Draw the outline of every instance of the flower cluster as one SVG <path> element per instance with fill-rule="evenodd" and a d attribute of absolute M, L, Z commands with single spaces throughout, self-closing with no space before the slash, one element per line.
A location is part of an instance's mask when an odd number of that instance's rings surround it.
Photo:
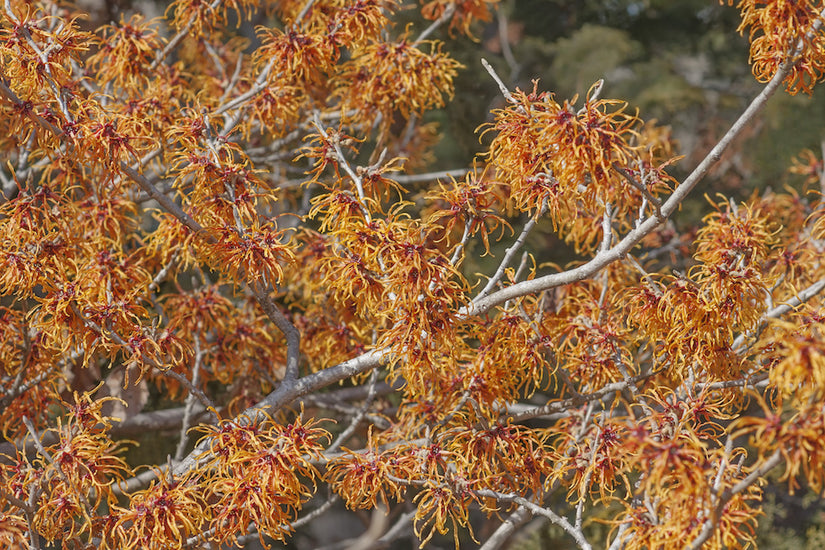
<path fill-rule="evenodd" d="M 794 95 L 800 91 L 810 94 L 814 86 L 825 74 L 825 30 L 823 26 L 823 7 L 821 3 L 811 0 L 781 0 L 768 2 L 751 0 L 742 0 L 738 6 L 742 14 L 739 32 L 748 30 L 751 43 L 751 60 L 754 76 L 761 82 L 769 81 L 783 64 L 791 64 L 792 68 L 785 81 L 788 92 Z"/>

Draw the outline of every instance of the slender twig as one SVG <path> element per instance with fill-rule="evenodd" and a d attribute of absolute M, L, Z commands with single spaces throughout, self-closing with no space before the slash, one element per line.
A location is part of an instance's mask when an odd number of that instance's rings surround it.
<path fill-rule="evenodd" d="M 749 335 L 759 334 L 766 324 L 767 320 L 778 318 L 793 310 L 817 295 L 825 289 L 825 277 L 810 285 L 779 305 L 773 307 L 764 313 L 756 328 L 751 331 Z M 732 350 L 740 351 L 749 333 L 743 333 L 738 335 L 731 345 Z"/>
<path fill-rule="evenodd" d="M 519 103 L 517 101 L 504 83 L 493 68 L 486 59 L 482 58 L 481 62 L 484 67 L 497 84 L 501 93 L 509 103 L 515 104 Z"/>
<path fill-rule="evenodd" d="M 30 550 L 40 550 L 40 538 L 34 525 L 34 521 L 35 517 L 34 513 L 27 512 L 26 515 L 27 523 L 29 527 L 29 538 Z M 28 509 L 34 510 L 37 501 L 42 493 L 42 489 L 39 487 L 29 487 Z"/>
<path fill-rule="evenodd" d="M 523 251 L 520 262 L 512 278 L 512 282 L 517 282 L 520 278 L 527 264 L 528 256 L 527 251 Z M 523 318 L 530 324 L 539 339 L 542 335 L 536 329 L 529 316 L 519 303 L 519 310 Z M 508 311 L 511 307 L 511 300 L 504 303 L 503 309 Z M 501 281 L 499 281 L 496 287 L 503 287 Z"/>
<path fill-rule="evenodd" d="M 308 0 L 304 5 L 302 9 L 299 13 L 294 20 L 291 25 L 293 28 L 297 28 L 300 24 L 303 19 L 309 12 L 315 1 L 316 0 Z"/>
<path fill-rule="evenodd" d="M 235 88 L 235 87 L 240 80 L 240 75 L 243 64 L 243 54 L 240 54 L 236 62 L 234 71 L 227 84 L 221 97 L 218 102 L 220 104 L 224 102 L 229 96 Z"/>
<path fill-rule="evenodd" d="M 111 486 L 112 492 L 115 496 L 123 496 L 146 487 L 152 482 L 158 479 L 158 477 L 167 473 L 167 466 L 162 466 L 160 470 L 154 468 L 144 471 L 137 475 L 122 481 L 118 481 Z"/>
<path fill-rule="evenodd" d="M 452 17 L 456 9 L 455 3 L 450 3 L 445 9 L 441 16 L 425 29 L 414 41 L 411 45 L 416 46 L 429 37 L 435 30 Z"/>
<path fill-rule="evenodd" d="M 590 462 L 585 471 L 585 475 L 580 485 L 579 494 L 579 500 L 575 507 L 575 515 L 574 526 L 577 531 L 581 532 L 584 510 L 587 500 L 587 495 L 590 490 L 590 482 L 596 461 L 599 457 L 597 452 L 599 434 L 598 430 L 590 452 Z"/>
<path fill-rule="evenodd" d="M 367 396 L 362 406 L 358 411 L 349 424 L 346 429 L 341 432 L 333 443 L 324 451 L 328 453 L 334 452 L 354 433 L 360 423 L 365 417 L 374 398 L 378 371 L 374 369 L 370 376 L 368 387 L 369 388 Z"/>
<path fill-rule="evenodd" d="M 339 140 L 331 138 L 322 125 L 317 110 L 313 118 L 315 126 L 319 133 L 324 139 L 327 142 L 333 146 L 336 153 L 336 159 L 343 168 L 355 186 L 359 198 L 363 205 L 365 198 L 365 194 L 362 179 L 350 165 L 343 153 Z M 363 210 L 368 222 L 369 220 L 369 213 Z"/>
<path fill-rule="evenodd" d="M 392 175 L 394 180 L 401 184 L 437 180 L 443 178 L 458 178 L 467 174 L 471 170 L 464 168 L 456 169 L 416 174 L 411 174 L 407 175 L 403 174 Z"/>
<path fill-rule="evenodd" d="M 410 531 L 411 523 L 416 514 L 414 511 L 402 514 L 384 535 L 379 538 L 370 548 L 369 550 L 381 548 L 393 548 L 392 543 L 396 540 L 402 537 Z"/>
<path fill-rule="evenodd" d="M 162 51 L 157 54 L 155 59 L 149 68 L 149 72 L 154 72 L 160 64 L 164 62 L 166 58 L 186 36 L 194 25 L 196 17 L 196 13 L 192 15 L 185 25 L 167 44 Z M 222 2 L 222 0 L 216 0 L 207 8 L 211 11 L 216 10 Z"/>
<path fill-rule="evenodd" d="M 781 316 L 809 300 L 824 290 L 825 290 L 825 278 L 823 278 L 797 293 L 796 295 L 783 303 L 768 310 L 764 315 L 765 318 L 776 318 Z"/>
<path fill-rule="evenodd" d="M 620 550 L 624 545 L 624 539 L 623 535 L 629 528 L 631 524 L 632 518 L 626 516 L 624 524 L 622 523 L 616 533 L 615 537 L 608 550 Z"/>
<path fill-rule="evenodd" d="M 54 374 L 54 369 L 50 368 L 29 380 L 24 383 L 17 384 L 17 376 L 11 388 L 0 399 L 0 409 L 4 408 L 10 401 L 19 396 L 48 378 Z M 25 370 L 21 370 L 18 374 L 18 378 L 21 374 L 25 374 Z"/>
<path fill-rule="evenodd" d="M 518 267 L 517 267 L 513 276 L 513 280 L 514 282 L 519 280 L 523 274 L 528 262 L 529 255 L 527 251 L 523 251 Z"/>
<path fill-rule="evenodd" d="M 33 109 L 27 109 L 24 112 L 32 121 L 56 136 L 62 136 L 64 135 L 62 131 L 40 116 L 35 113 Z M 23 106 L 23 101 L 4 83 L 8 80 L 5 74 L 0 69 L 0 95 L 1 95 L 13 103 L 19 108 Z"/>
<path fill-rule="evenodd" d="M 664 221 L 661 211 L 661 201 L 652 195 L 647 187 L 642 183 L 636 180 L 631 173 L 614 162 L 612 166 L 625 180 L 642 193 L 645 199 L 654 206 L 655 217 L 662 222 Z"/>
<path fill-rule="evenodd" d="M 261 71 L 256 79 L 255 83 L 249 90 L 218 107 L 214 112 L 215 115 L 219 115 L 236 108 L 262 91 L 268 86 L 267 81 L 270 74 L 277 60 L 273 57 Z M 226 135 L 229 129 L 233 128 L 237 122 L 234 118 L 229 120 L 225 124 L 221 134 Z M 233 119 L 236 123 L 232 123 Z"/>
<path fill-rule="evenodd" d="M 150 292 L 156 291 L 159 287 L 162 281 L 167 277 L 169 272 L 177 260 L 178 252 L 176 251 L 169 260 L 164 266 L 155 276 L 151 282 L 148 288 Z"/>
<path fill-rule="evenodd" d="M 592 546 L 585 538 L 581 530 L 571 525 L 568 520 L 549 509 L 541 506 L 525 498 L 515 494 L 501 493 L 495 491 L 484 489 L 472 491 L 477 495 L 482 497 L 493 498 L 505 502 L 512 502 L 524 507 L 534 515 L 539 515 L 547 518 L 554 524 L 560 527 L 566 532 L 571 535 L 582 550 L 591 550 Z"/>
<path fill-rule="evenodd" d="M 514 414 L 509 415 L 510 421 L 514 423 L 520 423 L 530 419 L 542 417 L 558 413 L 574 408 L 579 407 L 587 403 L 599 400 L 609 394 L 622 391 L 642 380 L 646 379 L 659 373 L 661 371 L 654 371 L 641 374 L 619 381 L 608 384 L 597 390 L 587 394 L 581 394 L 562 400 L 551 402 L 543 406 L 537 407 L 532 407 L 526 410 L 522 410 Z"/>
<path fill-rule="evenodd" d="M 85 509 L 88 516 L 91 517 L 91 512 L 93 509 L 84 492 L 78 490 L 75 484 L 68 478 L 59 465 L 41 443 L 40 437 L 30 419 L 24 414 L 21 419 L 32 438 L 34 444 L 37 449 L 39 454 L 46 459 L 48 463 L 54 467 L 58 476 L 67 486 L 71 488 L 73 493 L 77 495 Z"/>
<path fill-rule="evenodd" d="M 698 382 L 690 386 L 696 391 L 727 389 L 737 387 L 745 387 L 749 386 L 753 388 L 763 387 L 768 383 L 769 373 L 764 372 L 756 376 L 751 376 L 730 380 L 720 381 L 709 383 L 704 383 Z"/>
<path fill-rule="evenodd" d="M 147 178 L 125 163 L 121 162 L 120 166 L 124 173 L 136 183 L 140 186 L 143 191 L 153 199 L 157 201 L 166 212 L 172 215 L 188 228 L 197 233 L 203 233 L 205 229 L 201 225 L 185 212 L 170 198 L 166 195 L 160 192 Z"/>
<path fill-rule="evenodd" d="M 460 242 L 456 246 L 451 257 L 450 261 L 450 265 L 456 265 L 461 258 L 463 254 L 466 245 L 468 241 L 471 234 L 470 232 L 473 220 L 472 218 L 468 218 L 465 223 L 464 228 L 463 234 Z"/>
<path fill-rule="evenodd" d="M 220 75 L 222 80 L 225 81 L 227 80 L 226 73 L 226 67 L 218 54 L 210 43 L 204 41 L 204 47 L 207 53 L 212 60 L 213 64 Z"/>
<path fill-rule="evenodd" d="M 332 494 L 327 500 L 311 512 L 292 523 L 291 528 L 295 529 L 309 523 L 329 510 L 334 504 L 340 500 L 340 497 L 336 494 Z"/>
<path fill-rule="evenodd" d="M 497 16 L 498 22 L 499 42 L 502 54 L 510 69 L 510 80 L 513 81 L 516 77 L 520 69 L 519 65 L 510 46 L 509 27 L 508 19 L 503 9 L 499 8 Z"/>
<path fill-rule="evenodd" d="M 539 219 L 546 213 L 548 207 L 545 199 L 537 216 L 531 217 L 525 225 L 516 241 L 509 247 L 505 250 L 505 255 L 493 276 L 490 278 L 485 286 L 473 300 L 473 303 L 484 300 L 492 291 L 500 281 L 513 258 L 526 241 L 527 237 L 534 227 Z"/>
<path fill-rule="evenodd" d="M 183 458 L 189 438 L 188 433 L 191 424 L 195 403 L 195 396 L 190 392 L 186 400 L 184 411 L 184 416 L 181 424 L 179 441 L 175 455 L 175 460 L 179 461 Z M 202 349 L 199 334 L 195 334 L 194 341 L 195 360 L 192 369 L 192 377 L 191 382 L 192 386 L 197 387 L 200 381 L 200 373 L 202 366 L 204 354 L 204 350 Z"/>

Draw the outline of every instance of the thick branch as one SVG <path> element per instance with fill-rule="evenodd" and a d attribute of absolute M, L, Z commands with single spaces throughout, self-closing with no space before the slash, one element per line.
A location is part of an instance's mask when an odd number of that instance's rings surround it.
<path fill-rule="evenodd" d="M 287 345 L 287 354 L 286 371 L 282 384 L 287 384 L 298 378 L 298 368 L 300 352 L 300 333 L 293 323 L 288 320 L 274 303 L 266 290 L 260 288 L 256 286 L 253 290 L 253 294 L 266 315 L 286 337 Z"/>
<path fill-rule="evenodd" d="M 523 506 L 519 506 L 516 511 L 511 514 L 505 520 L 484 543 L 478 550 L 497 550 L 506 544 L 509 539 L 517 529 L 529 521 L 532 517 L 531 513 Z"/>
<path fill-rule="evenodd" d="M 389 358 L 389 349 L 371 350 L 360 356 L 320 371 L 289 382 L 285 381 L 275 390 L 258 403 L 238 416 L 253 422 L 259 422 L 264 420 L 270 410 L 278 410 L 291 404 L 301 397 L 327 386 L 368 371 L 379 366 Z M 200 458 L 209 447 L 209 439 L 205 438 L 175 469 L 175 475 L 179 475 L 196 466 Z"/>
<path fill-rule="evenodd" d="M 622 391 L 634 385 L 638 382 L 659 373 L 659 371 L 654 371 L 648 373 L 642 374 L 620 381 L 605 385 L 598 390 L 588 394 L 578 395 L 562 400 L 552 402 L 540 407 L 530 407 L 526 410 L 521 410 L 510 416 L 509 420 L 514 423 L 519 423 L 530 419 L 537 418 L 558 413 L 581 406 L 588 403 L 599 400 L 609 394 Z"/>

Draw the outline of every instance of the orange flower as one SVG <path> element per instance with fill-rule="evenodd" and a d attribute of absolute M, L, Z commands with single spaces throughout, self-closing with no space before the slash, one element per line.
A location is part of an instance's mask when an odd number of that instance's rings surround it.
<path fill-rule="evenodd" d="M 291 29 L 284 31 L 260 27 L 258 31 L 264 45 L 255 51 L 254 61 L 260 66 L 270 63 L 275 63 L 275 69 L 271 71 L 270 85 L 278 89 L 283 82 L 296 85 L 303 89 L 322 83 L 337 61 L 339 54 L 337 47 L 322 35 L 301 32 Z"/>
<path fill-rule="evenodd" d="M 427 544 L 436 533 L 446 534 L 451 527 L 454 535 L 454 547 L 459 549 L 459 527 L 465 527 L 470 529 L 470 535 L 475 540 L 469 521 L 468 509 L 471 503 L 478 501 L 477 497 L 462 487 L 460 480 L 456 479 L 454 487 L 431 484 L 426 484 L 424 489 L 415 496 L 414 501 L 418 506 L 414 522 L 414 528 L 416 535 L 421 541 L 421 547 Z"/>
<path fill-rule="evenodd" d="M 234 13 L 238 15 L 238 26 L 245 13 L 250 13 L 257 4 L 256 0 L 226 0 L 216 3 L 211 0 L 175 0 L 169 4 L 166 13 L 167 17 L 178 31 L 188 30 L 193 36 L 200 38 L 207 38 L 227 22 L 228 13 Z"/>
<path fill-rule="evenodd" d="M 263 428 L 250 423 L 242 417 L 239 421 L 224 421 L 217 427 L 204 427 L 213 453 L 211 463 L 217 472 L 209 478 L 208 488 L 218 501 L 212 506 L 215 515 L 211 520 L 214 540 L 221 542 L 236 541 L 239 533 L 244 533 L 253 522 L 260 533 L 283 541 L 289 532 L 289 523 L 294 520 L 297 512 L 314 491 L 306 485 L 306 477 L 314 484 L 318 473 L 309 461 L 310 457 L 319 457 L 320 441 L 330 437 L 327 431 L 317 427 L 318 422 L 313 420 L 304 423 L 300 418 L 290 425 L 282 426 L 269 422 Z"/>
<path fill-rule="evenodd" d="M 754 76 L 761 82 L 769 81 L 785 62 L 794 63 L 791 71 L 784 81 L 788 92 L 793 95 L 801 91 L 810 94 L 818 80 L 825 74 L 825 35 L 821 18 L 822 4 L 813 0 L 776 0 L 772 1 L 742 0 L 738 6 L 743 17 L 738 30 L 742 34 L 748 28 L 751 45 L 751 60 Z M 727 0 L 731 5 L 734 0 Z"/>
<path fill-rule="evenodd" d="M 134 92 L 146 85 L 154 75 L 150 74 L 149 68 L 157 53 L 162 47 L 160 38 L 152 21 L 145 21 L 142 16 L 135 14 L 127 22 L 122 14 L 118 24 L 100 28 L 101 36 L 97 43 L 98 51 L 88 59 L 87 64 L 102 85 L 110 82 L 121 92 L 127 93 Z"/>
<path fill-rule="evenodd" d="M 232 280 L 263 284 L 277 287 L 283 276 L 283 263 L 294 261 L 294 255 L 286 239 L 285 232 L 277 229 L 273 221 L 266 225 L 251 228 L 240 234 L 235 227 L 225 226 L 212 230 L 216 242 L 200 244 L 199 248 L 206 256 L 215 268 L 221 270 Z"/>
<path fill-rule="evenodd" d="M 390 498 L 400 501 L 404 492 L 403 486 L 389 478 L 388 474 L 398 473 L 393 466 L 396 461 L 394 453 L 386 453 L 378 454 L 372 451 L 364 453 L 355 453 L 346 449 L 345 454 L 328 462 L 326 479 L 334 491 L 342 495 L 348 507 L 352 509 L 361 509 L 374 507 L 379 502 L 387 506 Z"/>
<path fill-rule="evenodd" d="M 462 0 L 455 2 L 448 0 L 431 0 L 422 7 L 422 15 L 428 20 L 436 20 L 444 16 L 447 9 L 453 9 L 454 13 L 450 17 L 449 29 L 451 36 L 456 29 L 473 38 L 470 28 L 475 20 L 489 22 L 492 18 L 492 13 L 498 6 L 499 0 Z"/>
<path fill-rule="evenodd" d="M 424 197 L 430 200 L 446 203 L 446 208 L 434 209 L 427 219 L 427 223 L 443 227 L 445 239 L 452 243 L 461 242 L 468 237 L 480 234 L 486 254 L 490 254 L 490 234 L 497 229 L 501 230 L 497 238 L 502 238 L 506 226 L 513 233 L 512 226 L 500 215 L 504 199 L 500 183 L 486 179 L 487 167 L 481 172 L 474 166 L 473 171 L 469 172 L 460 183 L 451 177 L 450 187 L 438 182 L 439 190 Z M 456 227 L 460 230 L 456 235 L 452 235 Z M 466 231 L 466 235 L 461 235 L 461 231 Z"/>
<path fill-rule="evenodd" d="M 627 113 L 627 104 L 618 100 L 598 99 L 600 84 L 593 84 L 581 108 L 575 108 L 576 98 L 559 104 L 552 94 L 537 91 L 538 82 L 531 93 L 516 90 L 508 107 L 493 111 L 495 121 L 480 127 L 482 137 L 489 132 L 495 133 L 486 155 L 489 163 L 496 168 L 496 179 L 509 186 L 510 202 L 514 208 L 537 217 L 545 204 L 555 227 L 563 238 L 572 243 L 578 252 L 592 252 L 601 241 L 603 217 L 609 215 L 619 223 L 620 228 L 628 230 L 633 227 L 632 220 L 639 216 L 639 208 L 667 189 L 671 178 L 663 171 L 669 160 L 661 163 L 653 151 L 661 149 L 661 141 L 652 133 L 639 134 L 640 121 L 635 115 Z"/>
<path fill-rule="evenodd" d="M 421 45 L 429 44 L 429 53 L 423 51 L 416 45 L 409 42 L 406 33 L 396 43 L 376 42 L 365 47 L 351 60 L 345 63 L 336 77 L 334 87 L 336 96 L 340 98 L 342 112 L 353 111 L 354 122 L 368 126 L 381 114 L 384 126 L 391 124 L 393 112 L 398 111 L 406 120 L 413 114 L 420 114 L 427 110 L 444 106 L 445 96 L 453 97 L 453 81 L 461 65 L 442 51 L 442 44 L 435 42 L 427 42 Z"/>
<path fill-rule="evenodd" d="M 118 516 L 113 528 L 116 539 L 123 550 L 134 550 L 140 548 L 154 550 L 184 548 L 187 537 L 200 533 L 211 516 L 210 508 L 205 501 L 203 488 L 195 479 L 189 478 L 171 481 L 162 473 L 159 473 L 159 483 L 153 482 L 149 488 L 131 495 L 128 508 L 117 507 Z"/>
<path fill-rule="evenodd" d="M 0 543 L 9 548 L 23 548 L 27 545 L 28 541 L 27 533 L 28 529 L 27 523 L 23 517 L 5 512 L 0 512 Z"/>

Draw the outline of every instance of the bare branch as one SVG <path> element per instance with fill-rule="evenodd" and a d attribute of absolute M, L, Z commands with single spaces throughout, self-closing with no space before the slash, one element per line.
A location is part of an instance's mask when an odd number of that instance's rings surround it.
<path fill-rule="evenodd" d="M 346 441 L 349 436 L 353 434 L 357 427 L 366 415 L 373 400 L 375 395 L 375 388 L 377 380 L 377 370 L 373 370 L 368 384 L 368 393 L 364 403 L 345 430 L 341 432 L 333 443 L 326 449 L 326 453 L 334 452 Z"/>
<path fill-rule="evenodd" d="M 287 356 L 286 371 L 282 384 L 287 384 L 298 378 L 298 374 L 300 351 L 300 342 L 301 336 L 298 330 L 281 312 L 279 308 L 275 305 L 270 296 L 268 291 L 261 288 L 256 285 L 252 290 L 256 299 L 267 316 L 285 336 L 287 341 Z"/>
<path fill-rule="evenodd" d="M 515 494 L 506 494 L 484 489 L 472 491 L 479 496 L 491 498 L 505 502 L 512 502 L 518 504 L 526 509 L 534 515 L 539 515 L 545 517 L 550 520 L 553 524 L 557 525 L 574 538 L 579 547 L 583 550 L 592 550 L 591 546 L 584 536 L 581 530 L 570 524 L 568 520 L 558 515 L 548 508 L 543 507 L 525 498 Z"/>
<path fill-rule="evenodd" d="M 490 75 L 495 81 L 497 83 L 501 93 L 508 102 L 513 104 L 517 104 L 517 100 L 513 96 L 496 72 L 486 59 L 482 58 L 481 62 L 484 67 Z"/>
<path fill-rule="evenodd" d="M 632 174 L 620 166 L 616 163 L 613 163 L 613 167 L 625 180 L 642 193 L 649 203 L 653 205 L 656 219 L 661 222 L 665 221 L 661 211 L 661 202 L 658 198 L 654 197 L 643 183 L 637 181 Z"/>
<path fill-rule="evenodd" d="M 717 526 L 718 517 L 720 512 L 724 506 L 734 496 L 750 487 L 771 470 L 783 462 L 781 451 L 777 450 L 761 465 L 752 472 L 748 476 L 733 487 L 725 491 L 720 497 L 716 507 L 716 512 L 713 517 L 705 521 L 701 532 L 691 543 L 687 548 L 690 550 L 699 550 L 703 545 L 712 535 Z"/>
<path fill-rule="evenodd" d="M 462 168 L 460 169 L 456 169 L 425 173 L 417 174 L 401 174 L 393 175 L 392 179 L 402 184 L 422 182 L 452 177 L 453 178 L 458 178 L 464 176 L 471 170 Z"/>
<path fill-rule="evenodd" d="M 149 69 L 150 72 L 155 71 L 160 64 L 164 62 L 166 58 L 180 43 L 187 35 L 192 28 L 195 22 L 196 15 L 194 13 L 187 23 L 167 44 L 156 56 L 155 59 Z M 212 11 L 216 10 L 219 7 L 223 0 L 214 0 L 208 8 Z"/>
<path fill-rule="evenodd" d="M 507 517 L 504 521 L 478 550 L 497 550 L 506 544 L 515 531 L 530 520 L 532 516 L 530 512 L 523 506 L 519 506 L 516 510 Z"/>
<path fill-rule="evenodd" d="M 46 449 L 41 442 L 40 436 L 37 432 L 30 419 L 24 414 L 21 419 L 26 427 L 39 454 L 45 458 L 49 464 L 53 466 L 56 472 L 60 478 L 67 486 L 72 488 L 73 493 L 79 498 L 82 504 L 86 508 L 86 513 L 90 515 L 93 508 L 88 501 L 84 492 L 79 491 L 75 485 L 66 475 L 63 471 L 60 466 Z"/>
<path fill-rule="evenodd" d="M 413 43 L 413 46 L 416 46 L 426 39 L 439 27 L 452 17 L 456 9 L 456 4 L 451 2 L 445 9 L 441 16 L 437 19 L 418 36 Z"/>
<path fill-rule="evenodd" d="M 600 399 L 610 394 L 622 391 L 630 387 L 640 381 L 659 373 L 659 370 L 637 375 L 624 380 L 608 384 L 596 391 L 586 394 L 582 394 L 562 400 L 550 402 L 546 405 L 539 407 L 532 407 L 528 406 L 525 410 L 521 410 L 514 414 L 510 414 L 509 419 L 514 423 L 519 423 L 530 419 L 537 418 L 560 413 Z"/>
<path fill-rule="evenodd" d="M 483 301 L 492 291 L 501 280 L 506 269 L 509 265 L 516 253 L 519 251 L 526 241 L 527 237 L 535 226 L 537 222 L 547 211 L 547 201 L 545 200 L 539 212 L 535 217 L 531 217 L 525 225 L 516 241 L 511 246 L 506 249 L 505 255 L 493 276 L 490 278 L 485 286 L 473 300 L 471 304 Z"/>

